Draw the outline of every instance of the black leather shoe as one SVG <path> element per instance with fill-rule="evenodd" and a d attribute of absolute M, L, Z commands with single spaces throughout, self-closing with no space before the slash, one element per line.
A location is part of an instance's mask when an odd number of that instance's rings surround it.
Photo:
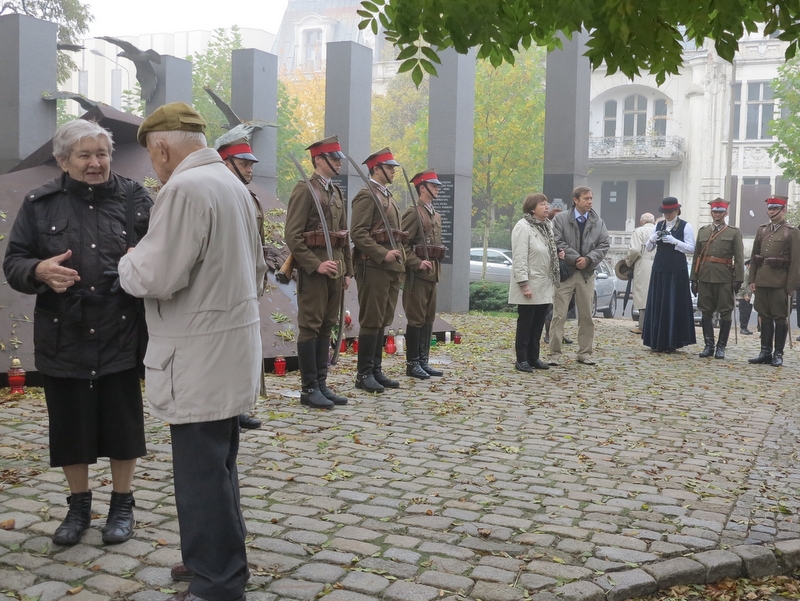
<path fill-rule="evenodd" d="M 386 389 L 380 383 L 375 380 L 372 373 L 364 375 L 358 374 L 355 381 L 355 387 L 369 392 L 382 393 Z"/>
<path fill-rule="evenodd" d="M 196 595 L 187 590 L 185 590 L 170 597 L 165 601 L 206 601 L 206 600 Z M 243 596 L 230 600 L 231 601 L 246 601 L 246 594 L 241 595 Z"/>
<path fill-rule="evenodd" d="M 771 364 L 772 366 L 777 367 L 781 367 L 783 364 L 783 354 L 781 353 L 775 352 L 772 357 Z"/>
<path fill-rule="evenodd" d="M 406 367 L 406 376 L 412 377 L 423 380 L 430 379 L 430 375 L 421 368 L 418 361 L 413 360 L 407 362 Z"/>
<path fill-rule="evenodd" d="M 748 363 L 753 364 L 772 364 L 773 357 L 771 350 L 772 349 L 762 348 L 760 354 L 756 357 L 748 360 Z"/>
<path fill-rule="evenodd" d="M 382 371 L 375 370 L 372 375 L 374 380 L 379 384 L 385 388 L 391 388 L 395 389 L 400 387 L 399 381 L 388 378 Z"/>
<path fill-rule="evenodd" d="M 540 359 L 536 359 L 532 364 L 529 364 L 535 369 L 540 369 L 545 370 L 550 368 L 547 364 Z"/>
<path fill-rule="evenodd" d="M 71 546 L 77 544 L 80 540 L 84 532 L 89 526 L 91 522 L 91 510 L 92 492 L 86 492 L 84 493 L 75 493 L 68 497 L 69 509 L 65 518 L 53 535 L 52 539 L 55 544 L 65 546 Z"/>
<path fill-rule="evenodd" d="M 195 574 L 189 570 L 183 563 L 179 563 L 172 566 L 170 571 L 172 579 L 176 581 L 191 581 Z"/>
<path fill-rule="evenodd" d="M 246 414 L 240 414 L 238 418 L 240 428 L 245 429 L 256 429 L 261 427 L 262 423 L 261 421 L 253 417 Z"/>
<path fill-rule="evenodd" d="M 565 335 L 562 340 L 562 344 L 573 344 L 573 340 L 568 338 Z"/>
<path fill-rule="evenodd" d="M 102 539 L 105 544 L 118 544 L 129 540 L 133 535 L 133 530 L 135 522 L 134 518 L 133 509 L 135 502 L 132 493 L 120 493 L 112 492 L 111 495 L 109 512 L 106 524 L 102 530 Z"/>
<path fill-rule="evenodd" d="M 745 335 L 753 335 L 753 332 L 746 328 L 740 330 L 740 334 Z"/>
<path fill-rule="evenodd" d="M 517 361 L 516 363 L 515 361 L 515 369 L 522 372 L 533 372 L 533 368 L 531 366 L 527 361 L 521 362 Z"/>
<path fill-rule="evenodd" d="M 310 388 L 308 389 L 303 389 L 301 393 L 301 398 L 300 400 L 301 404 L 312 408 L 325 409 L 329 409 L 333 407 L 334 403 L 321 394 L 318 388 Z"/>
<path fill-rule="evenodd" d="M 321 394 L 328 399 L 335 405 L 342 406 L 348 404 L 348 400 L 345 396 L 338 395 L 326 386 L 321 384 L 320 389 Z"/>
<path fill-rule="evenodd" d="M 425 363 L 420 362 L 420 367 L 427 373 L 431 376 L 442 376 L 443 372 L 442 371 L 432 367 L 429 363 L 425 362 Z"/>

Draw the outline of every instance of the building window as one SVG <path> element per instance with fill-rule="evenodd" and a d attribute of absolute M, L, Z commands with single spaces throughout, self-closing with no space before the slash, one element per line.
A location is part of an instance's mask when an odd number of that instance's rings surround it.
<path fill-rule="evenodd" d="M 774 114 L 774 103 L 772 90 L 770 84 L 766 82 L 747 83 L 748 96 L 747 101 L 746 139 L 771 139 L 769 128 L 769 123 L 773 120 Z"/>
<path fill-rule="evenodd" d="M 735 83 L 733 87 L 734 104 L 733 131 L 733 139 L 740 139 L 740 130 L 741 108 L 741 93 L 742 87 L 741 83 Z"/>
<path fill-rule="evenodd" d="M 320 69 L 322 64 L 322 29 L 308 29 L 303 32 L 303 59 L 302 66 L 307 69 L 314 70 Z"/>
<path fill-rule="evenodd" d="M 614 138 L 616 135 L 616 126 L 617 104 L 616 100 L 608 100 L 604 106 L 604 137 L 609 138 Z"/>
<path fill-rule="evenodd" d="M 624 100 L 623 121 L 624 128 L 622 132 L 624 137 L 642 136 L 646 136 L 647 112 L 647 100 L 644 96 L 636 94 L 628 97 Z"/>
<path fill-rule="evenodd" d="M 666 137 L 667 129 L 667 101 L 663 99 L 657 99 L 654 104 L 653 131 L 654 136 L 661 137 Z"/>

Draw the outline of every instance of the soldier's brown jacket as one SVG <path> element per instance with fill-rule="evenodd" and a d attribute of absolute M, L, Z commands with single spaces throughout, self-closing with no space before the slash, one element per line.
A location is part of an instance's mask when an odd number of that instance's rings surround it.
<path fill-rule="evenodd" d="M 713 238 L 709 246 L 709 241 L 713 233 L 713 225 L 709 224 L 699 229 L 696 241 L 695 254 L 692 263 L 691 281 L 698 281 L 706 283 L 726 283 L 743 282 L 743 269 L 744 264 L 742 235 L 738 228 L 728 226 Z M 732 264 L 716 262 L 711 258 L 727 260 L 732 260 Z M 701 262 L 698 273 L 698 256 Z"/>
<path fill-rule="evenodd" d="M 423 261 L 414 251 L 414 245 L 422 246 L 423 235 L 428 246 L 442 244 L 442 223 L 440 214 L 436 211 L 432 214 L 420 203 L 408 208 L 402 216 L 401 228 L 409 233 L 409 241 L 405 246 L 407 271 L 414 274 L 414 276 L 420 279 L 437 282 L 440 280 L 440 272 L 441 268 L 440 261 L 431 259 L 432 268 L 430 272 L 418 269 Z M 418 226 L 422 220 L 423 230 Z M 415 212 L 419 213 L 419 220 Z"/>
<path fill-rule="evenodd" d="M 750 282 L 755 283 L 756 287 L 773 288 L 783 288 L 787 290 L 794 290 L 800 282 L 800 232 L 793 226 L 784 220 L 775 232 L 770 231 L 770 223 L 762 224 L 758 229 L 753 245 L 750 268 Z M 786 266 L 774 266 L 760 262 L 759 258 L 778 258 L 790 261 Z"/>
<path fill-rule="evenodd" d="M 405 272 L 404 262 L 384 261 L 385 257 L 392 248 L 390 242 L 380 243 L 376 242 L 371 233 L 377 229 L 384 229 L 384 223 L 378 208 L 369 190 L 365 187 L 358 192 L 352 201 L 351 238 L 357 252 L 354 260 L 359 261 L 366 257 L 368 265 L 390 271 Z M 401 229 L 400 212 L 390 196 L 386 196 L 375 186 L 371 183 L 372 188 L 378 198 L 382 203 L 390 225 L 392 229 Z M 397 247 L 402 254 L 404 248 L 402 244 L 397 243 Z"/>

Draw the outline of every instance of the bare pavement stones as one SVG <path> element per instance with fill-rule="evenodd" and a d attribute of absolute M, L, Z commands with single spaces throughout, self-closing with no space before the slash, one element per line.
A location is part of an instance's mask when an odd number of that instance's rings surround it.
<path fill-rule="evenodd" d="M 401 388 L 378 396 L 352 390 L 353 357 L 346 353 L 329 372 L 329 384 L 351 395 L 351 403 L 329 412 L 311 412 L 279 391 L 298 386 L 297 374 L 266 379 L 270 394 L 255 407 L 264 427 L 241 434 L 239 470 L 252 576 L 247 588 L 250 601 L 321 599 L 332 601 L 522 600 L 619 601 L 673 585 L 789 572 L 800 568 L 800 427 L 793 406 L 800 383 L 800 349 L 787 351 L 784 369 L 747 365 L 758 343 L 745 339 L 727 349 L 727 359 L 711 366 L 697 358 L 693 348 L 666 356 L 647 352 L 622 320 L 597 320 L 596 367 L 578 372 L 570 357 L 548 372 L 523 373 L 513 370 L 513 319 L 453 315 L 446 318 L 463 334 L 463 344 L 433 348 L 431 361 L 448 360 L 445 377 L 413 384 L 402 380 L 403 358 L 385 357 L 384 370 L 401 379 Z M 135 477 L 136 537 L 121 545 L 105 547 L 99 538 L 110 492 L 108 460 L 91 467 L 97 515 L 80 544 L 67 550 L 48 541 L 66 511 L 64 474 L 48 465 L 46 412 L 39 390 L 22 397 L 0 396 L 0 591 L 0 601 L 12 595 L 57 600 L 71 588 L 70 601 L 161 601 L 186 586 L 169 580 L 169 566 L 180 560 L 168 426 L 147 417 L 148 455 L 140 461 Z"/>

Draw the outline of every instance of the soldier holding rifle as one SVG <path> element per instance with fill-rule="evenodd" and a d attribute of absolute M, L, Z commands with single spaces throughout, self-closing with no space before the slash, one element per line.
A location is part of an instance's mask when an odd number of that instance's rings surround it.
<path fill-rule="evenodd" d="M 755 294 L 755 309 L 761 319 L 761 350 L 758 356 L 749 360 L 750 364 L 770 364 L 776 367 L 783 366 L 783 353 L 788 331 L 788 321 L 791 295 L 800 282 L 800 232 L 785 220 L 787 200 L 785 196 L 774 196 L 767 199 L 767 211 L 770 221 L 759 226 L 753 245 L 749 275 L 751 291 Z"/>
<path fill-rule="evenodd" d="M 355 277 L 358 285 L 359 317 L 360 326 L 357 373 L 355 386 L 369 392 L 383 392 L 385 388 L 399 388 L 399 381 L 388 378 L 382 371 L 382 349 L 385 329 L 393 322 L 400 286 L 405 272 L 403 243 L 407 233 L 400 230 L 400 213 L 387 186 L 393 182 L 398 164 L 388 146 L 370 155 L 364 162 L 369 170 L 369 183 L 355 195 L 352 204 L 351 235 L 355 249 L 354 257 Z"/>
<path fill-rule="evenodd" d="M 286 242 L 298 267 L 297 299 L 299 332 L 297 350 L 302 389 L 301 403 L 310 407 L 327 409 L 348 403 L 348 398 L 335 394 L 327 385 L 328 362 L 332 327 L 338 320 L 343 290 L 348 287 L 353 271 L 347 228 L 346 204 L 341 189 L 330 180 L 338 174 L 344 157 L 337 136 L 331 136 L 308 146 L 314 171 L 308 179 L 302 171 L 303 178 L 294 188 L 288 204 L 285 231 Z M 325 223 L 321 221 L 320 214 L 325 214 Z"/>
<path fill-rule="evenodd" d="M 405 246 L 406 258 L 406 275 L 402 298 L 404 310 L 408 321 L 406 330 L 407 360 L 406 375 L 420 379 L 443 375 L 442 371 L 432 368 L 428 363 L 431 338 L 436 309 L 437 285 L 440 278 L 441 262 L 445 255 L 445 248 L 442 244 L 442 221 L 432 204 L 438 196 L 441 184 L 433 168 L 413 175 L 411 180 L 419 200 L 406 210 L 402 217 L 401 228 L 409 233 L 409 239 Z"/>

